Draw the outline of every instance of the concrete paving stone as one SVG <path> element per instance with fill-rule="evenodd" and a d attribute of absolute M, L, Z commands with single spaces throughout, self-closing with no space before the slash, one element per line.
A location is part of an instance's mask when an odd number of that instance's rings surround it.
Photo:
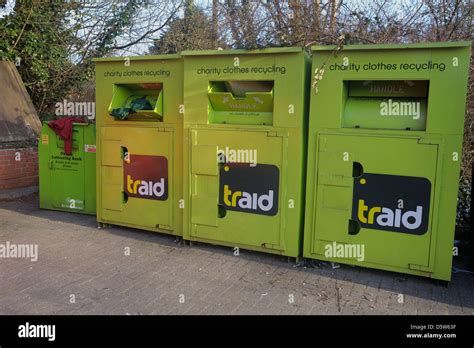
<path fill-rule="evenodd" d="M 311 307 L 309 315 L 324 315 L 327 310 L 327 306 L 321 303 L 317 302 L 315 302 Z"/>
<path fill-rule="evenodd" d="M 237 309 L 243 305 L 243 302 L 242 302 L 238 300 L 234 300 L 227 302 L 213 305 L 217 307 L 216 314 L 219 315 L 228 315 L 232 313 L 237 311 Z"/>
<path fill-rule="evenodd" d="M 333 270 L 329 263 L 315 261 L 312 267 L 297 267 L 285 257 L 241 250 L 239 256 L 233 256 L 233 248 L 198 244 L 191 247 L 178 244 L 172 236 L 115 226 L 97 230 L 94 217 L 38 209 L 37 194 L 17 201 L 0 202 L 0 242 L 39 244 L 39 257 L 37 263 L 24 259 L 0 259 L 0 314 L 228 314 L 293 314 L 310 315 L 357 314 L 451 314 L 474 315 L 474 276 L 464 273 L 455 274 L 447 288 L 431 280 L 414 276 L 344 265 Z M 76 304 L 69 303 L 70 294 L 76 295 Z M 295 304 L 288 303 L 288 294 L 294 295 Z M 130 247 L 130 256 L 124 256 L 124 247 Z M 186 303 L 179 303 L 179 294 L 184 294 Z M 398 303 L 398 294 L 404 294 L 404 303 Z M 337 305 L 336 285 L 339 289 L 340 301 Z"/>
<path fill-rule="evenodd" d="M 344 300 L 341 304 L 341 314 L 358 314 L 359 309 L 361 301 L 348 300 Z"/>

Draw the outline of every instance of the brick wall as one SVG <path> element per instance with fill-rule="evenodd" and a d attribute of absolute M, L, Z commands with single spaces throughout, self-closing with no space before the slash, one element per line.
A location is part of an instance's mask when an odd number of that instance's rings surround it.
<path fill-rule="evenodd" d="M 0 190 L 5 190 L 38 185 L 38 157 L 37 148 L 33 147 L 29 148 L 22 148 L 0 149 Z"/>

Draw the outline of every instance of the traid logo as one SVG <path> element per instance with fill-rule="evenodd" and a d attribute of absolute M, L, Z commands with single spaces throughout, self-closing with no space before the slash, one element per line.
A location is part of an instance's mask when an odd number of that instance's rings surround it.
<path fill-rule="evenodd" d="M 264 164 L 250 165 L 250 163 L 227 163 L 222 165 L 220 169 L 219 196 L 219 204 L 227 210 L 256 214 L 273 216 L 277 214 L 278 210 L 279 188 L 279 170 L 277 166 Z"/>
<path fill-rule="evenodd" d="M 168 196 L 168 161 L 166 157 L 162 156 L 134 155 L 127 152 L 124 156 L 123 166 L 124 170 L 124 189 L 129 198 L 130 197 L 157 200 L 167 200 Z"/>
<path fill-rule="evenodd" d="M 403 176 L 364 173 L 363 175 L 354 179 L 353 203 L 352 212 L 352 219 L 359 222 L 360 226 L 364 228 L 381 230 L 419 235 L 426 233 L 428 229 L 429 219 L 431 187 L 430 181 L 427 178 Z"/>

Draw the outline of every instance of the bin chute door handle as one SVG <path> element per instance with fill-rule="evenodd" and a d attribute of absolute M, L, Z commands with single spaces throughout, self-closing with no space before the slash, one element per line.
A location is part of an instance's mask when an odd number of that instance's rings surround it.
<path fill-rule="evenodd" d="M 360 231 L 361 227 L 358 221 L 351 219 L 349 219 L 348 224 L 348 234 L 351 235 L 357 235 Z"/>
<path fill-rule="evenodd" d="M 128 193 L 124 191 L 122 193 L 122 203 L 125 204 L 128 202 Z"/>
<path fill-rule="evenodd" d="M 348 234 L 351 235 L 357 235 L 360 231 L 361 227 L 359 222 L 353 219 L 349 219 L 348 222 Z M 361 163 L 354 161 L 353 164 L 352 173 L 352 177 L 356 180 L 362 177 L 364 173 L 364 169 Z"/>
<path fill-rule="evenodd" d="M 352 176 L 353 178 L 357 178 L 361 177 L 364 173 L 364 169 L 361 163 L 354 161 L 353 163 Z"/>
<path fill-rule="evenodd" d="M 48 163 L 48 168 L 52 170 L 53 168 L 53 160 L 49 160 Z"/>

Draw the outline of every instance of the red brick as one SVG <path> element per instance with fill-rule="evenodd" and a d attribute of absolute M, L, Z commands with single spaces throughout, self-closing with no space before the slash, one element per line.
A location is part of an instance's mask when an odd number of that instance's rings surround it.
<path fill-rule="evenodd" d="M 10 189 L 28 186 L 37 185 L 38 183 L 38 153 L 36 148 L 24 148 L 20 149 L 0 149 L 0 190 Z M 17 152 L 21 153 L 21 160 L 16 162 L 15 157 Z"/>

